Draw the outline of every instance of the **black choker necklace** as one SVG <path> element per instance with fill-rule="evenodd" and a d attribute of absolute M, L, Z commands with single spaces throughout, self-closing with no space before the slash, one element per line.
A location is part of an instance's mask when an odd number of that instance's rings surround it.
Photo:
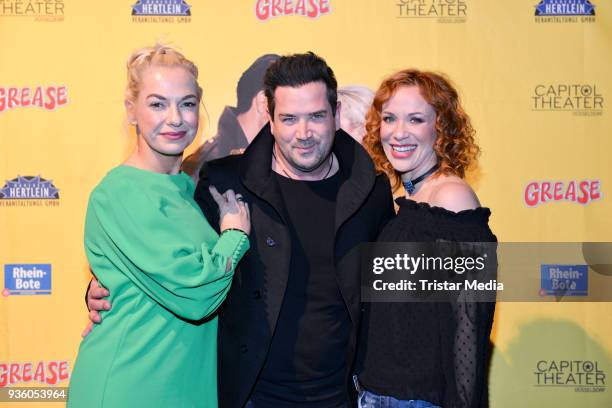
<path fill-rule="evenodd" d="M 272 153 L 274 160 L 278 163 L 279 167 L 288 178 L 294 180 L 293 177 L 290 176 L 285 169 L 281 167 L 279 162 L 276 157 L 275 152 L 275 146 L 272 151 Z M 330 165 L 325 176 L 320 180 L 323 180 L 327 178 L 332 170 L 334 159 L 333 153 L 331 153 L 331 158 Z"/>
<path fill-rule="evenodd" d="M 410 180 L 403 182 L 405 189 L 408 193 L 410 195 L 414 194 L 416 184 L 422 181 L 432 174 L 437 170 L 438 170 L 439 166 L 440 165 L 436 164 L 422 175 L 412 180 Z"/>

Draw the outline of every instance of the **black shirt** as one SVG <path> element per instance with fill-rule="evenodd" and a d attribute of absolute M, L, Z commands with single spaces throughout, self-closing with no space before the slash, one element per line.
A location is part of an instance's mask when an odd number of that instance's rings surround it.
<path fill-rule="evenodd" d="M 349 315 L 340 291 L 334 264 L 335 223 L 336 195 L 343 180 L 341 171 L 329 178 L 318 181 L 299 181 L 276 175 L 287 211 L 291 241 L 291 256 L 289 277 L 282 305 L 266 362 L 251 398 L 257 407 L 333 407 L 345 404 L 346 355 L 351 326 Z"/>
<path fill-rule="evenodd" d="M 487 368 L 489 349 L 489 339 L 494 313 L 495 303 L 456 302 L 452 303 L 381 303 L 366 304 L 361 328 L 357 364 L 357 370 L 361 384 L 364 388 L 379 394 L 389 395 L 399 399 L 418 399 L 427 401 L 446 408 L 466 407 L 473 408 L 487 406 Z M 484 207 L 455 213 L 439 207 L 434 207 L 400 197 L 396 201 L 399 206 L 398 215 L 385 226 L 378 239 L 382 242 L 425 242 L 441 240 L 464 242 L 493 242 L 497 239 L 488 226 L 490 211 Z"/>

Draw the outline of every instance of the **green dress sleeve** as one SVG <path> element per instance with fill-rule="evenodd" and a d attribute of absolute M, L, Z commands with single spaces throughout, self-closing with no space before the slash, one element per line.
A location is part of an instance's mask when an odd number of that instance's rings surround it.
<path fill-rule="evenodd" d="M 93 268 L 103 257 L 152 299 L 180 317 L 191 320 L 199 320 L 212 314 L 224 300 L 229 289 L 236 265 L 249 248 L 249 238 L 242 231 L 226 231 L 219 238 L 197 207 L 179 194 L 155 194 L 149 185 L 141 188 L 135 183 L 115 181 L 111 187 L 97 188 L 91 195 L 87 212 L 85 231 L 86 252 Z M 194 243 L 193 232 L 189 228 L 203 228 L 210 230 L 208 242 Z M 227 263 L 231 257 L 231 269 L 227 272 Z"/>

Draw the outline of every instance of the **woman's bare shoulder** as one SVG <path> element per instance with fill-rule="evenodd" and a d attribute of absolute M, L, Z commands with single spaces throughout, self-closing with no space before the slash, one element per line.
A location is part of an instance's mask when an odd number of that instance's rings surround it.
<path fill-rule="evenodd" d="M 479 201 L 475 193 L 468 183 L 459 177 L 452 175 L 440 175 L 436 181 L 435 185 L 433 186 L 429 201 L 430 205 L 444 208 L 451 211 L 457 212 L 465 210 L 474 209 L 480 207 Z"/>

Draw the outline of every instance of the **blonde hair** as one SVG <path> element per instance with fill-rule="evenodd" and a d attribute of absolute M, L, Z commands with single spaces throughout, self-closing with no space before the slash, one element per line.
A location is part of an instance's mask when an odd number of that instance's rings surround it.
<path fill-rule="evenodd" d="M 152 66 L 177 67 L 183 67 L 193 75 L 196 85 L 198 98 L 200 101 L 202 94 L 202 89 L 198 83 L 198 69 L 194 63 L 188 59 L 181 53 L 169 46 L 158 43 L 151 47 L 144 47 L 133 52 L 128 59 L 127 64 L 127 73 L 128 78 L 125 97 L 129 101 L 135 101 L 139 93 L 141 82 L 141 75 L 144 70 Z"/>
<path fill-rule="evenodd" d="M 358 85 L 342 86 L 338 90 L 338 99 L 341 103 L 341 115 L 349 122 L 351 126 L 359 129 L 359 139 L 361 139 L 365 133 L 365 118 L 369 108 L 372 103 L 374 96 L 374 92 L 365 86 Z"/>

